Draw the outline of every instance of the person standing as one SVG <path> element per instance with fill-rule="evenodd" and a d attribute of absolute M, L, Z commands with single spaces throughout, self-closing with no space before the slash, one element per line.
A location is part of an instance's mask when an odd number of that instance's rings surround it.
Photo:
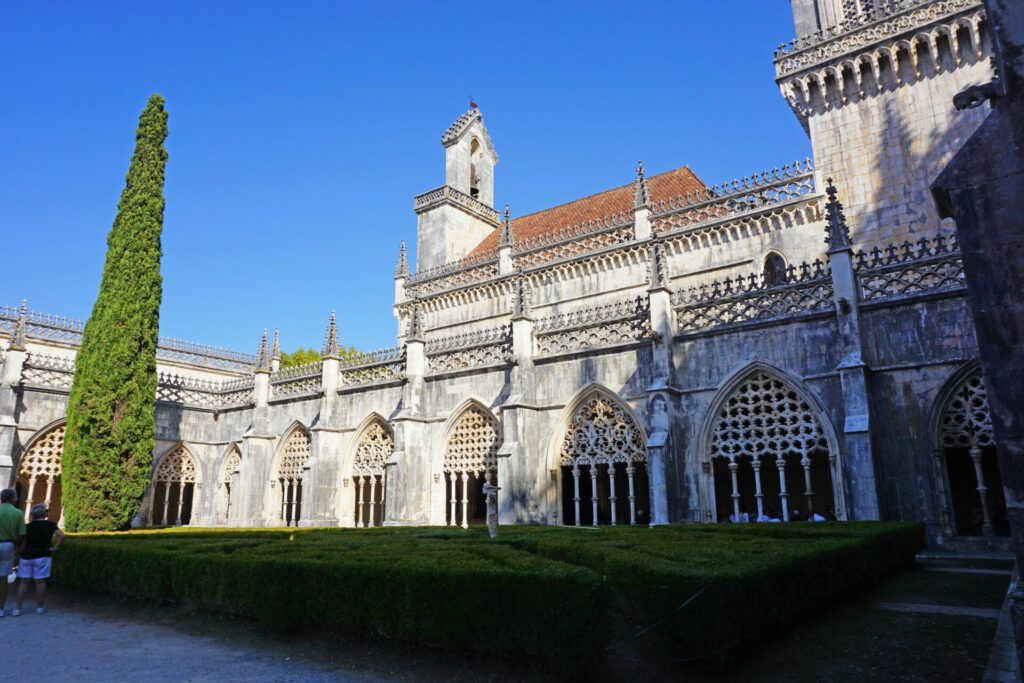
<path fill-rule="evenodd" d="M 19 582 L 16 608 L 11 612 L 12 616 L 19 616 L 27 589 L 29 580 L 34 581 L 38 614 L 43 614 L 45 610 L 46 579 L 50 578 L 52 553 L 58 550 L 65 536 L 55 523 L 47 519 L 48 511 L 46 504 L 41 503 L 32 506 L 31 513 L 32 521 L 27 525 L 21 545 L 18 573 Z"/>
<path fill-rule="evenodd" d="M 26 530 L 23 514 L 15 505 L 17 501 L 17 492 L 13 489 L 3 489 L 0 493 L 0 617 L 5 616 L 4 608 L 8 592 L 8 583 L 7 579 L 13 568 L 17 548 L 19 547 Z"/>

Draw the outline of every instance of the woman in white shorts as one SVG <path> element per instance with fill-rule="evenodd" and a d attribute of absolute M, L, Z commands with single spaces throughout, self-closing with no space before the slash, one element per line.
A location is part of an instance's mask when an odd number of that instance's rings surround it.
<path fill-rule="evenodd" d="M 29 580 L 34 581 L 37 604 L 37 614 L 43 614 L 46 588 L 46 579 L 50 578 L 52 553 L 59 548 L 65 536 L 55 523 L 47 519 L 48 512 L 46 504 L 36 504 L 31 509 L 31 521 L 26 526 L 26 531 L 21 546 L 19 563 L 17 572 L 19 580 L 16 609 L 12 610 L 12 616 L 19 616 L 27 590 Z"/>

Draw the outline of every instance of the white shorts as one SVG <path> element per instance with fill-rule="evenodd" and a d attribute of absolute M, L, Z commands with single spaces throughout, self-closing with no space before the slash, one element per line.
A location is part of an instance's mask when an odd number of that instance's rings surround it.
<path fill-rule="evenodd" d="M 0 578 L 5 579 L 12 571 L 15 553 L 15 547 L 13 542 L 2 542 L 0 545 Z"/>
<path fill-rule="evenodd" d="M 51 569 L 51 557 L 40 557 L 42 558 L 28 559 L 22 558 L 19 562 L 17 573 L 18 579 L 46 579 L 50 577 Z"/>

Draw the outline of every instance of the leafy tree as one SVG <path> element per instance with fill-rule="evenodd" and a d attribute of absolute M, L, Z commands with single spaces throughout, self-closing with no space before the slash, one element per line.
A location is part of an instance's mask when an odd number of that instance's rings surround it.
<path fill-rule="evenodd" d="M 300 347 L 291 353 L 282 352 L 281 356 L 280 367 L 284 368 L 321 361 L 321 353 L 313 348 L 306 348 Z M 358 357 L 364 355 L 354 347 L 349 347 L 343 350 L 341 356 L 343 360 L 345 359 Z"/>
<path fill-rule="evenodd" d="M 167 117 L 162 96 L 152 95 L 139 118 L 134 151 L 114 222 L 107 238 L 108 248 L 97 299 L 84 329 L 69 400 L 65 447 L 62 462 L 62 495 L 66 526 L 73 531 L 111 530 L 128 528 L 149 482 L 155 436 L 156 353 L 162 286 L 160 267 L 164 201 L 163 190 L 167 153 L 163 145 L 167 135 Z"/>

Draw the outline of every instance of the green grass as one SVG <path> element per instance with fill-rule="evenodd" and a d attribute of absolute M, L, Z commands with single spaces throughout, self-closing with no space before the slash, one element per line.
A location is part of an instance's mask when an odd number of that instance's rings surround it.
<path fill-rule="evenodd" d="M 911 564 L 924 539 L 921 525 L 892 523 L 825 523 L 781 525 L 697 525 L 587 530 L 553 527 L 504 527 L 498 540 L 489 540 L 484 529 L 415 528 L 262 530 L 187 529 L 72 536 L 57 560 L 55 576 L 62 584 L 157 601 L 188 601 L 202 608 L 254 618 L 274 629 L 294 631 L 327 629 L 509 657 L 528 656 L 562 671 L 581 673 L 602 660 L 605 651 L 656 649 L 675 658 L 722 661 L 765 632 L 786 628 L 798 619 L 878 583 L 887 573 Z"/>

